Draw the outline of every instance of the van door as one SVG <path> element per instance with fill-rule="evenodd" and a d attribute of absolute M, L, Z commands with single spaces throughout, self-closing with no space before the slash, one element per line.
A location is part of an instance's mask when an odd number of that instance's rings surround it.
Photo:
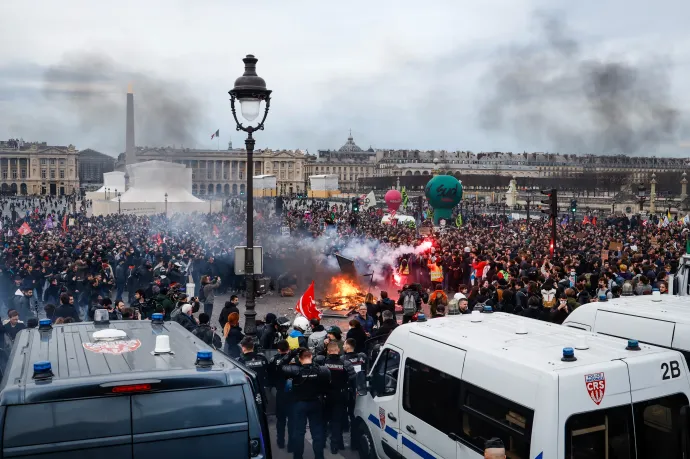
<path fill-rule="evenodd" d="M 367 410 L 367 423 L 378 457 L 396 459 L 400 457 L 400 428 L 398 404 L 398 399 L 400 392 L 399 373 L 404 351 L 396 347 L 389 345 L 380 354 L 370 374 L 371 397 L 366 404 Z"/>
<path fill-rule="evenodd" d="M 422 337 L 410 334 L 410 347 L 404 358 L 400 401 L 401 453 L 406 458 L 432 457 L 443 458 L 456 457 L 459 437 L 459 417 L 456 409 L 460 395 L 462 373 L 466 352 L 462 350 Z"/>
<path fill-rule="evenodd" d="M 634 437 L 635 431 L 632 420 L 630 385 L 628 368 L 624 360 L 614 360 L 609 362 L 588 366 L 575 366 L 571 369 L 558 371 L 559 385 L 558 426 L 566 426 L 558 429 L 558 457 L 567 457 L 635 459 Z M 535 419 L 534 429 L 542 428 Z"/>
<path fill-rule="evenodd" d="M 232 457 L 249 457 L 249 441 L 247 411 L 242 385 L 200 389 L 191 389 L 151 393 L 132 396 L 132 411 L 133 453 L 134 459 L 149 459 L 153 457 L 192 457 L 196 459 L 217 458 L 220 451 L 232 452 Z"/>
<path fill-rule="evenodd" d="M 629 368 L 638 459 L 660 457 L 676 458 L 683 457 L 683 443 L 681 427 L 681 407 L 688 405 L 688 368 L 683 355 L 670 351 L 662 354 L 652 354 L 626 362 Z"/>

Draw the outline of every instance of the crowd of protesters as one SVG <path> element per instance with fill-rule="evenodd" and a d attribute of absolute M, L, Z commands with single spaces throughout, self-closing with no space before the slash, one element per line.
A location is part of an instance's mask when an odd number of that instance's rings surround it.
<path fill-rule="evenodd" d="M 416 290 L 420 301 L 432 307 L 431 317 L 447 313 L 453 299 L 467 298 L 468 308 L 485 307 L 559 322 L 577 306 L 626 294 L 650 294 L 653 289 L 668 292 L 667 277 L 675 271 L 685 248 L 687 228 L 675 221 L 644 225 L 625 216 L 601 218 L 595 224 L 575 222 L 559 225 L 555 255 L 550 257 L 550 232 L 544 221 L 513 220 L 500 215 L 464 214 L 463 225 L 430 232 L 421 230 L 424 225 L 381 225 L 381 209 L 352 211 L 348 203 L 311 200 L 286 201 L 281 212 L 275 212 L 275 199 L 256 199 L 254 219 L 255 245 L 264 247 L 264 276 L 270 280 L 270 288 L 278 292 L 287 287 L 303 289 L 314 279 L 334 273 L 323 269 L 325 261 L 354 240 L 376 241 L 383 248 L 414 247 L 386 266 L 385 279 L 378 279 L 374 291 L 381 298 L 368 301 L 369 315 L 381 325 L 383 303 L 395 314 L 394 302 L 405 308 L 399 291 Z M 246 242 L 246 210 L 244 200 L 230 200 L 222 213 L 163 216 L 116 215 L 89 217 L 85 211 L 74 213 L 67 198 L 22 198 L 0 202 L 0 207 L 11 206 L 20 218 L 5 219 L 0 237 L 3 246 L 0 256 L 0 317 L 13 327 L 8 335 L 34 318 L 47 317 L 55 321 L 89 320 L 95 308 L 108 308 L 114 318 L 145 318 L 157 310 L 183 323 L 189 330 L 210 327 L 209 321 L 200 319 L 201 311 L 211 318 L 215 296 L 244 290 L 243 277 L 234 274 L 234 248 Z M 233 327 L 241 327 L 236 303 L 225 305 L 218 318 L 225 338 L 234 336 Z M 174 298 L 169 294 L 173 285 L 183 285 L 192 280 L 196 290 Z M 230 311 L 238 313 L 228 329 Z M 373 325 L 364 320 L 363 329 L 370 332 Z M 377 260 L 357 260 L 368 264 Z"/>

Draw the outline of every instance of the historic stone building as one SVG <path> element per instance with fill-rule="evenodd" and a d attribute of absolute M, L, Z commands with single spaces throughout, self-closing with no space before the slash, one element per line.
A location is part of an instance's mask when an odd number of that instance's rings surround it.
<path fill-rule="evenodd" d="M 136 147 L 136 162 L 155 160 L 169 161 L 186 165 L 192 169 L 192 192 L 199 196 L 221 196 L 242 195 L 246 193 L 247 169 L 246 151 L 243 149 L 213 150 L 183 149 L 167 147 L 156 148 Z M 254 151 L 254 175 L 271 174 L 276 176 L 278 194 L 286 195 L 304 192 L 304 166 L 307 156 L 299 150 L 273 150 L 267 149 Z M 118 164 L 123 163 L 125 159 L 124 153 L 118 157 Z"/>
<path fill-rule="evenodd" d="M 27 142 L 12 139 L 7 141 L 0 141 L 0 193 L 5 194 L 34 195 L 65 195 L 73 193 L 79 189 L 78 166 L 78 152 L 73 145 L 65 146 L 50 146 L 45 142 Z"/>
<path fill-rule="evenodd" d="M 103 183 L 103 174 L 114 171 L 116 159 L 110 156 L 91 149 L 86 149 L 79 152 L 78 163 L 78 170 L 80 185 L 81 187 L 91 189 L 98 189 Z"/>
<path fill-rule="evenodd" d="M 318 150 L 318 157 L 310 156 L 308 161 L 305 166 L 305 186 L 309 176 L 315 175 L 332 174 L 338 175 L 339 181 L 339 190 L 346 192 L 353 192 L 358 191 L 358 183 L 360 179 L 373 176 L 376 168 L 376 153 L 371 147 L 365 151 L 356 145 L 350 132 L 350 135 L 346 142 L 339 150 Z"/>

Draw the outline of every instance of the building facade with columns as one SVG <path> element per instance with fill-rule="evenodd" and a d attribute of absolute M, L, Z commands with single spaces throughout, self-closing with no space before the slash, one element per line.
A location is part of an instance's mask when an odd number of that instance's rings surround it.
<path fill-rule="evenodd" d="M 339 190 L 343 192 L 354 192 L 358 191 L 358 184 L 359 178 L 373 177 L 376 169 L 376 153 L 371 147 L 367 150 L 364 150 L 357 145 L 350 133 L 346 143 L 337 150 L 319 150 L 316 157 L 310 156 L 308 162 L 305 163 L 305 184 L 310 176 L 317 175 L 333 174 L 338 176 L 339 182 Z"/>
<path fill-rule="evenodd" d="M 7 195 L 68 195 L 79 190 L 78 163 L 78 151 L 73 145 L 65 146 L 51 146 L 44 142 L 27 142 L 12 139 L 7 141 L 0 141 L 0 193 Z"/>
<path fill-rule="evenodd" d="M 198 196 L 238 196 L 246 193 L 247 175 L 247 152 L 243 149 L 213 150 L 184 149 L 167 147 L 156 148 L 136 147 L 136 162 L 159 160 L 183 164 L 192 169 L 192 193 Z M 276 176 L 278 194 L 288 195 L 292 193 L 297 194 L 304 191 L 304 166 L 307 156 L 299 150 L 265 150 L 254 150 L 254 176 L 271 174 Z M 118 163 L 124 162 L 125 156 L 123 152 L 118 159 Z"/>

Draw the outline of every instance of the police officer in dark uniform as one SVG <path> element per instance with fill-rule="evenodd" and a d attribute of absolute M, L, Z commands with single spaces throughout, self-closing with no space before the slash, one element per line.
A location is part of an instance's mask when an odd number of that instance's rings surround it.
<path fill-rule="evenodd" d="M 354 388 L 355 384 L 356 373 L 353 365 L 349 360 L 341 358 L 338 343 L 334 342 L 329 342 L 327 346 L 327 354 L 325 357 L 321 356 L 317 358 L 317 363 L 329 369 L 331 376 L 331 382 L 326 397 L 326 415 L 330 428 L 331 435 L 330 439 L 331 453 L 336 455 L 339 450 L 344 450 L 343 437 L 343 422 L 347 416 L 347 405 L 350 391 Z"/>
<path fill-rule="evenodd" d="M 270 386 L 275 388 L 276 392 L 276 414 L 277 446 L 281 449 L 285 448 L 285 432 L 287 424 L 287 451 L 292 453 L 292 439 L 294 427 L 294 422 L 291 415 L 293 402 L 292 398 L 292 394 L 288 386 L 288 380 L 281 370 L 280 367 L 283 358 L 286 358 L 290 351 L 288 342 L 284 339 L 279 341 L 276 345 L 278 352 L 270 361 L 268 369 L 269 381 Z"/>
<path fill-rule="evenodd" d="M 345 341 L 344 348 L 345 354 L 341 357 L 343 360 L 347 360 L 354 366 L 355 373 L 359 373 L 361 371 L 367 373 L 368 369 L 368 359 L 365 353 L 355 353 L 356 341 L 351 338 Z M 356 396 L 356 389 L 354 385 L 348 394 L 347 411 L 347 420 L 351 426 L 354 419 L 354 411 Z M 345 429 L 346 431 L 349 427 L 346 422 Z"/>
<path fill-rule="evenodd" d="M 294 459 L 302 459 L 303 455 L 307 421 L 308 420 L 313 442 L 313 448 L 315 459 L 324 459 L 325 435 L 323 421 L 323 412 L 322 397 L 328 389 L 330 381 L 330 371 L 326 368 L 313 363 L 311 350 L 303 348 L 297 348 L 282 358 L 280 368 L 285 377 L 292 380 L 292 384 L 294 433 L 292 440 Z M 300 365 L 290 365 L 289 363 L 296 356 Z"/>
<path fill-rule="evenodd" d="M 240 342 L 242 353 L 239 359 L 243 364 L 254 371 L 260 384 L 265 406 L 266 397 L 265 396 L 267 384 L 268 368 L 269 363 L 265 356 L 260 353 L 254 352 L 254 339 L 246 335 Z"/>

